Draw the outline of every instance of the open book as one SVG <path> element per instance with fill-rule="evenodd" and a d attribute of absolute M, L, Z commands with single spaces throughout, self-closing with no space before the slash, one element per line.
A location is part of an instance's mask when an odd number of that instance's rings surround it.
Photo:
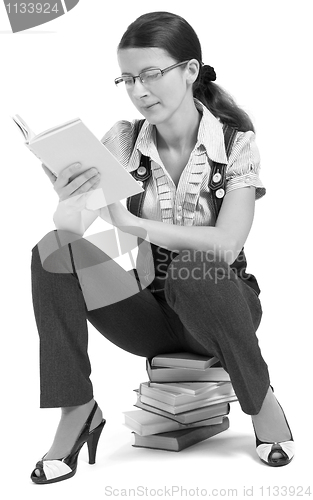
<path fill-rule="evenodd" d="M 79 118 L 74 119 L 63 124 L 49 129 L 39 134 L 33 132 L 19 115 L 14 115 L 13 119 L 23 135 L 26 145 L 49 169 L 57 177 L 64 168 L 78 161 L 82 165 L 77 171 L 76 176 L 92 167 L 96 167 L 102 176 L 98 188 L 92 191 L 88 200 L 88 209 L 95 210 L 143 191 L 142 187 L 135 180 L 124 168 L 113 155 L 94 135 Z"/>

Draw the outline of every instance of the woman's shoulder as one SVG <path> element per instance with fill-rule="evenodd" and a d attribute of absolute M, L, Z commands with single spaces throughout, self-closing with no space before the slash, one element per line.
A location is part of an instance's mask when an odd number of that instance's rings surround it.
<path fill-rule="evenodd" d="M 125 120 L 120 120 L 115 123 L 106 133 L 102 138 L 101 141 L 118 160 L 125 166 L 126 166 L 131 155 L 137 138 L 144 120 L 136 119 L 131 121 Z"/>
<path fill-rule="evenodd" d="M 234 145 L 237 144 L 241 145 L 241 146 L 255 140 L 255 132 L 251 130 L 245 131 L 235 129 L 236 131 L 235 139 L 234 141 Z"/>
<path fill-rule="evenodd" d="M 250 130 L 245 132 L 238 131 L 235 137 L 234 143 L 229 158 L 226 174 L 227 185 L 226 192 L 242 187 L 253 186 L 256 188 L 256 199 L 262 198 L 266 191 L 259 176 L 261 168 L 260 163 L 260 154 L 255 139 L 255 132 Z"/>
<path fill-rule="evenodd" d="M 144 120 L 136 119 L 131 121 L 125 120 L 120 120 L 115 123 L 105 134 L 102 138 L 101 142 L 106 145 L 109 143 L 122 137 L 125 138 L 133 138 L 134 134 L 139 131 L 141 125 L 143 124 Z"/>
<path fill-rule="evenodd" d="M 240 156 L 244 154 L 253 152 L 255 156 L 259 156 L 258 147 L 257 149 L 255 132 L 251 130 L 245 131 L 241 131 L 236 129 L 236 133 L 233 144 L 232 149 L 230 153 L 229 160 L 229 165 L 236 161 Z"/>

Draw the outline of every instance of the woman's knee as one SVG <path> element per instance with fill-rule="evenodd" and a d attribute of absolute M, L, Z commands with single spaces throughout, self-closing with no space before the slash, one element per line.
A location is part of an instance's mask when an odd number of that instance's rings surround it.
<path fill-rule="evenodd" d="M 64 274 L 73 273 L 72 257 L 70 250 L 70 243 L 78 238 L 78 235 L 64 231 L 53 230 L 47 233 L 32 249 L 32 253 L 31 266 L 32 272 L 38 271 L 40 269 L 47 272 L 57 274 L 57 273 Z"/>
<path fill-rule="evenodd" d="M 96 265 L 104 263 L 112 259 L 96 246 L 79 235 L 68 231 L 60 230 L 53 230 L 46 234 L 33 249 L 33 255 L 34 259 L 40 259 L 43 269 L 51 273 L 72 274 L 81 269 L 87 269 Z"/>

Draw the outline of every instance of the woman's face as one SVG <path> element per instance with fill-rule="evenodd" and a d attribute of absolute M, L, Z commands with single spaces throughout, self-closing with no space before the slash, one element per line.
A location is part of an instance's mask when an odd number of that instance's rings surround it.
<path fill-rule="evenodd" d="M 187 64 L 166 72 L 162 77 L 150 84 L 141 83 L 139 78 L 135 79 L 135 84 L 130 86 L 126 86 L 127 91 L 131 100 L 140 113 L 151 123 L 156 125 L 166 121 L 170 121 L 172 117 L 179 116 L 179 110 L 183 108 L 187 100 L 192 98 L 191 88 L 188 84 L 190 77 Z M 123 49 L 118 51 L 118 60 L 121 70 L 122 75 L 136 76 L 146 70 L 158 68 L 162 70 L 172 65 L 178 63 L 165 50 L 153 47 L 151 48 L 135 48 Z"/>

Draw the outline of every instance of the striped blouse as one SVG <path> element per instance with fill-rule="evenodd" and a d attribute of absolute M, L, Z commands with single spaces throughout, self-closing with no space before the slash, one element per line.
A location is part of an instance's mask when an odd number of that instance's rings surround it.
<path fill-rule="evenodd" d="M 199 101 L 195 99 L 195 104 L 202 116 L 199 127 L 197 141 L 188 161 L 180 177 L 177 188 L 159 156 L 156 144 L 156 127 L 145 121 L 140 131 L 134 146 L 134 135 L 137 121 L 118 121 L 105 135 L 101 141 L 116 157 L 129 173 L 138 168 L 140 161 L 140 153 L 151 158 L 151 166 L 152 174 L 147 184 L 146 193 L 142 209 L 142 217 L 171 224 L 188 226 L 215 225 L 215 214 L 211 191 L 208 185 L 211 168 L 208 159 L 227 165 L 226 172 L 226 193 L 242 187 L 252 186 L 256 187 L 256 199 L 262 198 L 266 191 L 259 177 L 260 161 L 258 149 L 255 143 L 255 135 L 253 131 L 243 132 L 237 132 L 231 153 L 228 162 L 225 150 L 222 123 Z"/>

